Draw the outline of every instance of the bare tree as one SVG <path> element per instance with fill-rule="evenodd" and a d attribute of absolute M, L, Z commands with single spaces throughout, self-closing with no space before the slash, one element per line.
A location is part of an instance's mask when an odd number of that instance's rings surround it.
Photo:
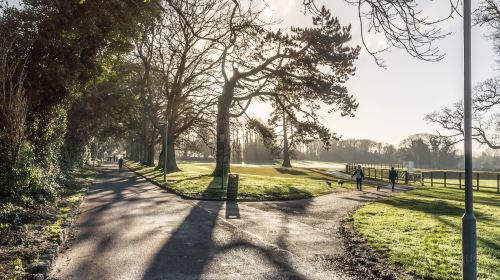
<path fill-rule="evenodd" d="M 145 96 L 149 96 L 144 102 L 150 103 L 148 114 L 156 129 L 164 131 L 166 127 L 162 123 L 168 122 L 166 133 L 160 133 L 167 138 L 167 147 L 163 147 L 160 155 L 159 166 L 163 167 L 163 159 L 166 148 L 167 152 L 167 168 L 169 172 L 179 170 L 176 161 L 175 146 L 180 136 L 188 131 L 195 132 L 210 125 L 213 121 L 211 117 L 216 99 L 215 95 L 219 57 L 215 55 L 217 42 L 213 40 L 205 40 L 206 35 L 215 36 L 222 32 L 216 12 L 224 8 L 220 1 L 210 0 L 199 1 L 189 0 L 190 1 L 157 1 L 162 15 L 145 27 L 142 38 L 136 43 L 136 54 L 144 68 L 143 76 Z M 161 103 L 154 102 L 151 96 L 161 96 Z"/>
<path fill-rule="evenodd" d="M 473 139 L 479 143 L 487 145 L 490 149 L 500 149 L 500 91 L 500 78 L 491 78 L 475 87 L 475 94 L 473 102 Z M 425 119 L 432 123 L 438 124 L 445 132 L 438 134 L 442 137 L 450 140 L 450 144 L 454 144 L 463 141 L 464 129 L 463 125 L 464 113 L 462 102 L 457 102 L 452 105 L 441 110 L 427 115 Z"/>
<path fill-rule="evenodd" d="M 24 86 L 25 75 L 24 66 L 24 61 L 20 60 L 13 60 L 10 54 L 14 40 L 9 41 L 6 37 L 0 40 L 0 165 L 2 173 L 0 180 L 0 198 L 8 194 L 8 189 L 12 182 L 7 182 L 3 180 L 13 180 L 13 176 L 12 172 L 17 164 L 19 151 L 25 139 L 27 108 L 27 101 Z"/>
<path fill-rule="evenodd" d="M 360 26 L 360 34 L 362 39 L 362 43 L 368 53 L 374 58 L 377 65 L 385 68 L 386 64 L 380 54 L 393 48 L 404 49 L 410 56 L 426 61 L 439 61 L 443 59 L 444 55 L 435 45 L 436 41 L 445 37 L 450 33 L 443 32 L 439 26 L 439 24 L 459 14 L 457 9 L 461 2 L 460 0 L 436 1 L 435 5 L 441 5 L 445 1 L 448 5 L 448 9 L 443 10 L 443 14 L 438 18 L 432 19 L 422 10 L 424 5 L 429 5 L 429 1 L 383 0 L 343 0 L 347 3 L 356 8 Z M 380 34 L 385 37 L 387 43 L 386 47 L 375 50 L 367 46 L 368 34 Z M 302 0 L 307 11 L 317 12 L 319 10 L 315 5 L 315 0 Z"/>

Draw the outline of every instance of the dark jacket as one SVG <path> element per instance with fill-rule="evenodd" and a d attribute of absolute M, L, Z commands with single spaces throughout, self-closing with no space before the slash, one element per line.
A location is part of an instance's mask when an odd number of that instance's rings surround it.
<path fill-rule="evenodd" d="M 397 172 L 395 171 L 397 170 L 390 170 L 389 175 L 389 180 L 396 180 L 398 176 Z"/>
<path fill-rule="evenodd" d="M 357 179 L 358 179 L 356 175 L 357 175 L 358 170 L 360 172 L 360 176 L 361 178 L 359 179 L 364 179 L 364 173 L 362 169 L 356 169 L 352 176 L 356 176 L 356 178 Z"/>

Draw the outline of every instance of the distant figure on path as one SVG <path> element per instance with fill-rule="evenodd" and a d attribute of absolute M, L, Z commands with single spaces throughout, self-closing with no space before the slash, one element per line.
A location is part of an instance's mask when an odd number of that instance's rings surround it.
<path fill-rule="evenodd" d="M 120 171 L 122 169 L 123 163 L 123 158 L 120 158 L 118 161 Z"/>
<path fill-rule="evenodd" d="M 361 165 L 358 165 L 354 173 L 353 173 L 352 177 L 356 176 L 356 184 L 357 190 L 362 190 L 362 182 L 364 178 L 364 174 L 362 168 L 361 170 Z"/>
<path fill-rule="evenodd" d="M 393 168 L 395 167 L 391 167 L 391 169 L 389 173 L 389 179 L 392 184 L 392 192 L 394 192 L 395 184 L 396 181 L 398 177 L 397 171 Z"/>

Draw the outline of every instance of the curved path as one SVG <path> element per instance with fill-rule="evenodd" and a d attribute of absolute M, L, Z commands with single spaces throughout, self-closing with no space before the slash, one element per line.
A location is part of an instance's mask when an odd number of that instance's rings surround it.
<path fill-rule="evenodd" d="M 311 199 L 275 202 L 244 202 L 234 203 L 219 201 L 196 201 L 184 200 L 157 187 L 129 171 L 118 171 L 115 166 L 108 165 L 103 167 L 81 207 L 81 212 L 74 226 L 74 237 L 65 251 L 61 252 L 54 262 L 49 279 L 241 279 L 356 279 L 342 272 L 342 268 L 331 262 L 337 257 L 345 257 L 342 241 L 337 231 L 341 219 L 362 203 L 390 194 L 389 190 L 335 193 Z M 408 187 L 398 186 L 399 191 Z"/>

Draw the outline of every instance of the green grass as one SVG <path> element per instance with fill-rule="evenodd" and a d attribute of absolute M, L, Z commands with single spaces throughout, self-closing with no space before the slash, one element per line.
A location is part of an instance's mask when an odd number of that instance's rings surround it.
<path fill-rule="evenodd" d="M 491 191 L 496 191 L 497 189 L 497 180 L 495 179 L 480 179 L 479 183 L 480 189 L 480 190 L 484 188 L 485 188 Z M 447 183 L 447 187 L 450 187 L 459 188 L 460 179 L 451 179 L 447 178 L 446 183 Z M 433 181 L 434 186 L 444 186 L 444 179 L 442 178 L 434 178 Z M 430 178 L 425 178 L 425 186 L 431 186 L 431 182 Z M 475 178 L 474 177 L 472 184 L 473 182 L 473 186 L 475 190 L 477 186 L 477 182 Z M 462 189 L 464 186 L 464 180 L 462 177 L 461 184 Z"/>
<path fill-rule="evenodd" d="M 461 279 L 461 217 L 464 211 L 464 193 L 457 188 L 426 187 L 384 199 L 367 205 L 359 209 L 354 215 L 354 225 L 361 236 L 377 251 L 385 255 L 394 264 L 413 274 L 425 279 Z M 490 190 L 475 192 L 475 211 L 477 219 L 478 249 L 478 279 L 500 279 L 500 195 Z"/>
<path fill-rule="evenodd" d="M 57 240 L 61 231 L 64 230 L 65 223 L 67 222 L 70 212 L 75 206 L 75 204 L 81 200 L 91 185 L 95 176 L 97 175 L 97 171 L 90 169 L 82 169 L 70 175 L 67 181 L 65 191 L 57 205 L 58 211 L 51 223 L 46 226 L 47 232 L 50 233 L 52 239 Z"/>
<path fill-rule="evenodd" d="M 296 199 L 321 195 L 335 191 L 351 190 L 356 187 L 350 183 L 344 184 L 344 188 L 340 189 L 335 182 L 331 188 L 327 186 L 326 181 L 336 180 L 336 178 L 320 173 L 325 170 L 314 168 L 283 168 L 269 165 L 265 166 L 253 165 L 248 166 L 240 165 L 233 165 L 231 168 L 231 173 L 239 174 L 239 184 L 238 197 L 240 198 L 269 200 L 274 199 Z M 214 164 L 204 163 L 182 163 L 178 165 L 182 171 L 168 174 L 167 180 L 168 182 L 167 187 L 171 190 L 179 194 L 194 197 L 198 197 L 206 195 L 218 196 L 222 196 L 223 192 L 221 188 L 221 178 L 210 176 L 214 168 Z M 147 178 L 165 186 L 161 170 L 151 167 L 143 166 L 137 163 L 128 161 L 126 164 L 131 168 Z"/>

